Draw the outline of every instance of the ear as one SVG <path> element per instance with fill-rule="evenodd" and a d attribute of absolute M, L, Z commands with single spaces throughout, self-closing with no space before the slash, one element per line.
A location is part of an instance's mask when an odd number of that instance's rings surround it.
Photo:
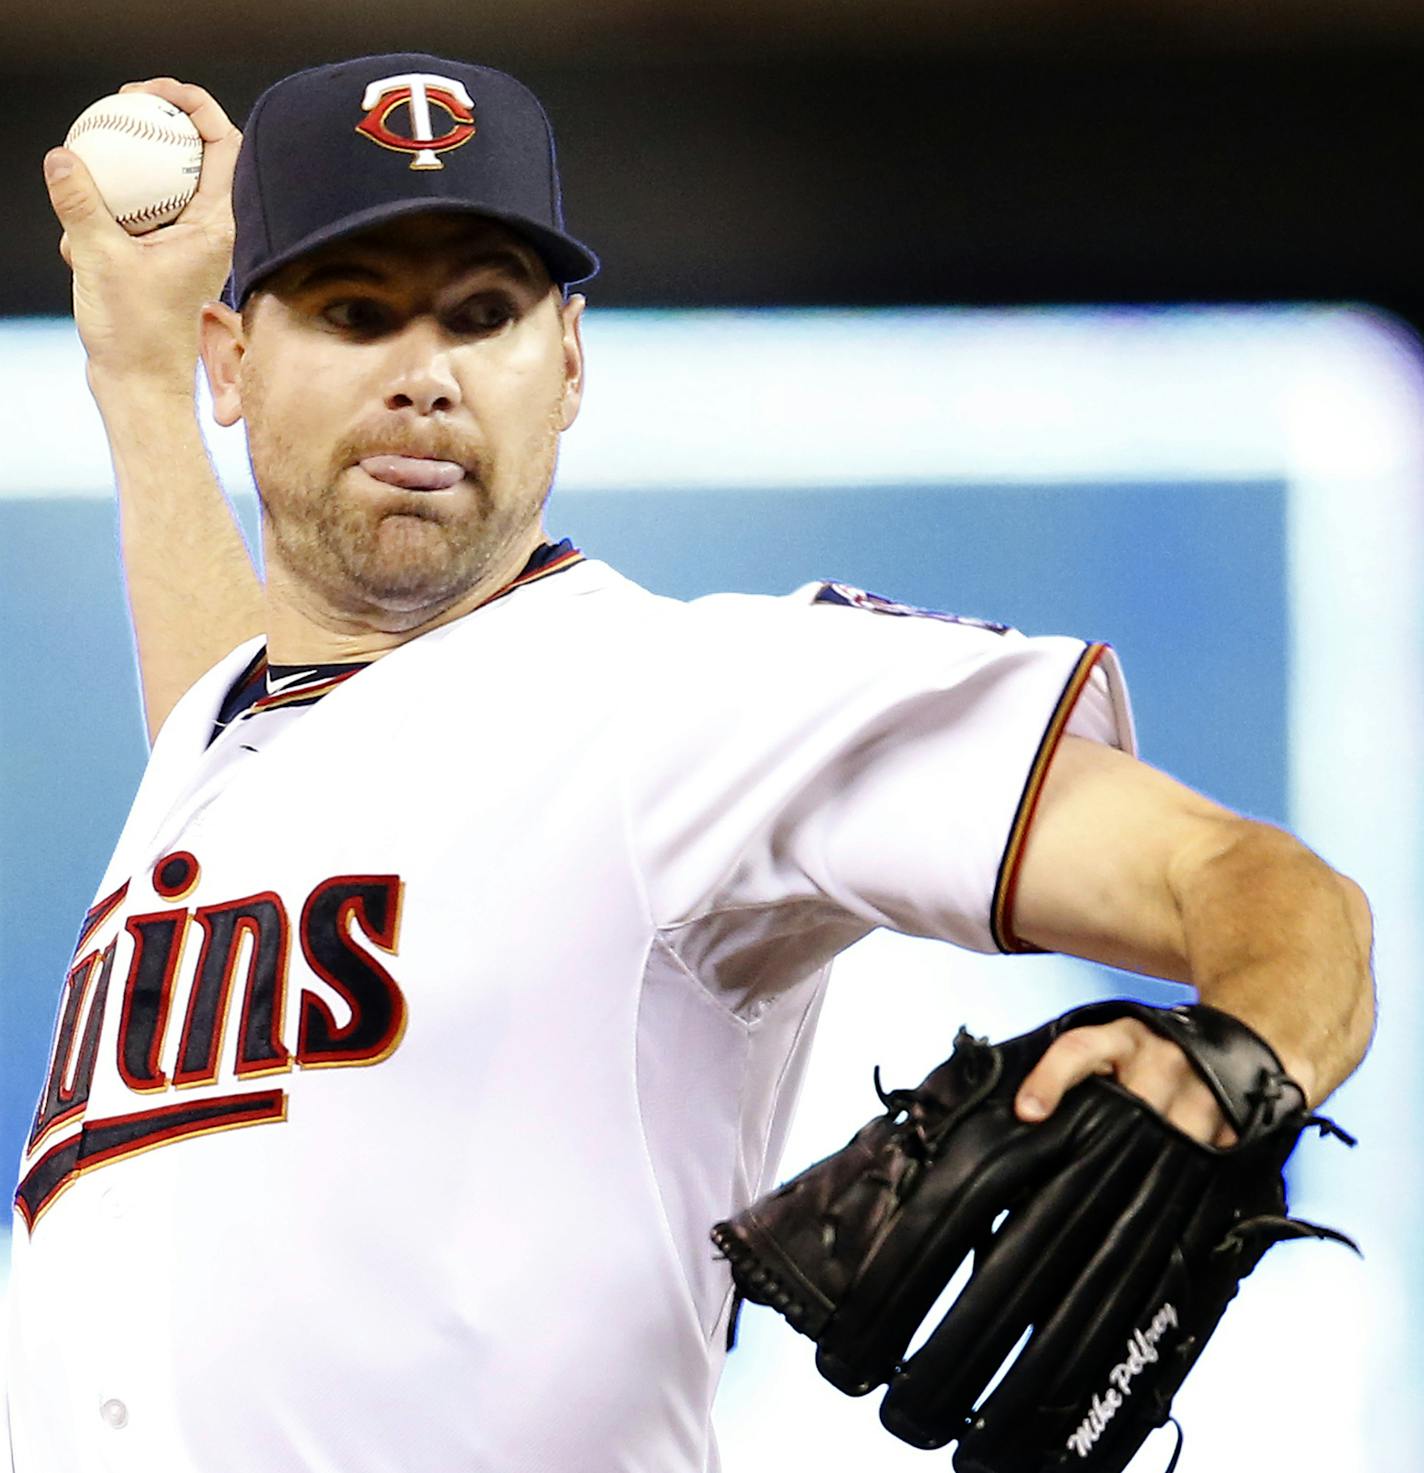
<path fill-rule="evenodd" d="M 562 343 L 564 367 L 564 387 L 558 423 L 560 431 L 567 430 L 576 420 L 582 400 L 584 381 L 584 352 L 581 334 L 581 320 L 587 301 L 581 294 L 574 294 L 563 304 L 562 315 L 563 330 Z"/>
<path fill-rule="evenodd" d="M 243 418 L 239 385 L 240 366 L 246 350 L 246 336 L 241 315 L 224 303 L 210 302 L 203 305 L 200 321 L 200 352 L 212 396 L 214 419 L 225 428 Z"/>

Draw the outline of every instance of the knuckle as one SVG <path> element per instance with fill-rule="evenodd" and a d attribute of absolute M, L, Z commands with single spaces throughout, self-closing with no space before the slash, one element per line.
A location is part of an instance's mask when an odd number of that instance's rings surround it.
<path fill-rule="evenodd" d="M 1166 1041 L 1146 1025 L 1136 1018 L 1124 1018 L 1106 1026 L 1111 1029 L 1125 1050 L 1135 1053 L 1151 1050 L 1152 1045 Z"/>
<path fill-rule="evenodd" d="M 1085 1029 L 1075 1029 L 1064 1034 L 1055 1044 L 1055 1051 L 1063 1058 L 1073 1060 L 1083 1060 L 1091 1057 L 1096 1058 L 1102 1051 L 1101 1046 L 1097 1039 L 1091 1036 L 1095 1030 Z"/>
<path fill-rule="evenodd" d="M 1174 1041 L 1154 1035 L 1143 1046 L 1142 1052 L 1153 1060 L 1162 1069 L 1169 1070 L 1182 1079 L 1196 1079 L 1195 1070 L 1188 1055 Z"/>

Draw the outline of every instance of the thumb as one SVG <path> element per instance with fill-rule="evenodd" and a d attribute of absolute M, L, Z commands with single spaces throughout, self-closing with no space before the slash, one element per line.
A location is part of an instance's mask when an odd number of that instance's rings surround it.
<path fill-rule="evenodd" d="M 89 172 L 81 159 L 69 149 L 54 148 L 44 158 L 44 173 L 52 208 L 72 243 L 125 233 L 109 213 Z"/>

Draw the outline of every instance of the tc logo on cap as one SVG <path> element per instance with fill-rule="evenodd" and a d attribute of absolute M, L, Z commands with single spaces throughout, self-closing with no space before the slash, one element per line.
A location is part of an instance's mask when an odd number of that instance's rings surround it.
<path fill-rule="evenodd" d="M 459 80 L 428 74 L 404 74 L 371 82 L 365 89 L 361 106 L 367 111 L 355 130 L 385 148 L 412 154 L 410 169 L 440 169 L 444 167 L 437 154 L 463 145 L 476 133 L 472 97 Z M 408 108 L 409 136 L 394 132 L 388 124 L 392 116 L 403 104 Z M 432 103 L 449 115 L 450 129 L 439 137 L 434 135 L 431 113 Z"/>

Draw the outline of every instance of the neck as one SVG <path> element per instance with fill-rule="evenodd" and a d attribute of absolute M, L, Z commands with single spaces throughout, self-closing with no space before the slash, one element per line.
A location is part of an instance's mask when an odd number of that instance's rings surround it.
<path fill-rule="evenodd" d="M 335 607 L 317 590 L 297 578 L 276 559 L 270 563 L 265 588 L 269 662 L 284 665 L 370 661 L 427 632 L 466 615 L 497 594 L 516 577 L 546 537 L 541 520 L 494 558 L 480 578 L 454 600 L 411 610 L 392 609 L 376 604 L 346 608 Z"/>

